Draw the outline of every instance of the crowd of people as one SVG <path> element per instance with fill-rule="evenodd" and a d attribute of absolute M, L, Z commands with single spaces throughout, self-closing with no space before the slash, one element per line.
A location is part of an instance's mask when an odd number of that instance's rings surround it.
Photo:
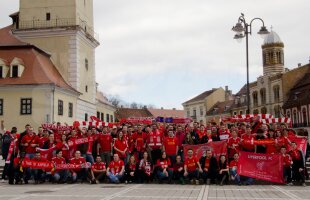
<path fill-rule="evenodd" d="M 238 167 L 239 151 L 282 155 L 284 159 L 284 177 L 286 184 L 290 185 L 294 183 L 304 185 L 307 174 L 305 163 L 305 156 L 301 150 L 297 148 L 297 143 L 289 141 L 289 135 L 295 135 L 285 124 L 262 124 L 255 120 L 251 123 L 218 124 L 214 123 L 203 124 L 196 122 L 189 124 L 166 124 L 162 123 L 144 124 L 136 124 L 126 123 L 112 126 L 86 127 L 81 126 L 66 130 L 38 128 L 37 133 L 28 123 L 20 133 L 15 126 L 4 132 L 2 150 L 3 158 L 6 162 L 2 177 L 8 180 L 9 184 L 27 184 L 31 179 L 36 185 L 48 181 L 55 183 L 64 183 L 87 182 L 94 184 L 102 182 L 119 183 L 139 183 L 162 182 L 185 184 L 218 184 L 222 185 L 230 183 L 250 185 L 255 181 L 251 178 L 238 175 Z M 184 145 L 195 145 L 215 142 L 225 140 L 227 144 L 227 153 L 216 158 L 211 149 L 207 149 L 199 159 L 192 148 L 184 152 Z M 26 165 L 26 161 L 50 163 L 54 166 L 60 166 L 67 163 L 80 167 L 64 168 L 33 168 Z M 256 140 L 268 138 L 275 142 L 265 145 L 259 145 L 245 141 Z M 2 120 L 1 125 L 3 130 L 5 125 Z M 87 139 L 79 144 L 80 139 Z"/>

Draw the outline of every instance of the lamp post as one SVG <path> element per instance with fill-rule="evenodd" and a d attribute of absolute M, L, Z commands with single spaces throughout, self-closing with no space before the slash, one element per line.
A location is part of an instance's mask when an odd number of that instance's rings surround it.
<path fill-rule="evenodd" d="M 249 114 L 250 110 L 250 97 L 249 78 L 249 64 L 248 41 L 248 37 L 249 33 L 251 36 L 252 32 L 252 22 L 256 20 L 260 20 L 262 23 L 263 24 L 261 28 L 258 33 L 258 34 L 263 35 L 269 34 L 269 32 L 266 27 L 265 28 L 264 21 L 260 18 L 253 18 L 248 24 L 246 21 L 243 13 L 241 13 L 241 15 L 238 19 L 238 21 L 235 26 L 233 26 L 232 30 L 236 33 L 234 37 L 234 39 L 242 39 L 244 36 L 246 39 L 246 60 L 247 80 L 247 112 L 245 113 Z"/>

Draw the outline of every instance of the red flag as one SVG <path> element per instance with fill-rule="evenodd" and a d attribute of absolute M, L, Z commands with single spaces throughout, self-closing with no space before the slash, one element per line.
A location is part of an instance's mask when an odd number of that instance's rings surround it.
<path fill-rule="evenodd" d="M 238 165 L 238 174 L 244 176 L 251 177 L 257 179 L 262 180 L 279 183 L 284 183 L 283 174 L 283 158 L 281 155 L 277 154 L 264 154 L 245 152 L 240 152 L 239 160 Z"/>
<path fill-rule="evenodd" d="M 227 153 L 227 145 L 226 141 L 216 141 L 218 142 L 213 142 L 204 144 L 194 145 L 184 145 L 184 157 L 186 160 L 187 156 L 187 151 L 188 149 L 192 149 L 194 153 L 195 156 L 199 159 L 202 157 L 204 152 L 209 149 L 212 151 L 212 155 L 219 159 L 219 156 L 223 154 L 224 155 L 228 154 Z"/>

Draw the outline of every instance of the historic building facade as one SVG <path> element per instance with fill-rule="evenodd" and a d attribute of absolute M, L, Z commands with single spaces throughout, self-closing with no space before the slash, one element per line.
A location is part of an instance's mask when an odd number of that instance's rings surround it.
<path fill-rule="evenodd" d="M 13 21 L 13 25 L 0 29 L 0 107 L 0 120 L 4 119 L 7 127 L 17 126 L 21 129 L 27 122 L 37 128 L 41 123 L 58 121 L 70 123 L 76 120 L 80 121 L 89 120 L 89 116 L 103 115 L 103 121 L 114 121 L 114 113 L 115 109 L 97 89 L 95 70 L 95 49 L 99 44 L 97 35 L 94 31 L 93 18 L 93 0 L 84 1 L 76 0 L 57 1 L 53 0 L 42 1 L 38 0 L 20 0 L 19 11 L 10 15 Z"/>

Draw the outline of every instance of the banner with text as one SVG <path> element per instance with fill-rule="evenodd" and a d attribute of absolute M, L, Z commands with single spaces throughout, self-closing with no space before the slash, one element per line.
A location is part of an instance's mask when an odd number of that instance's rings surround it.
<path fill-rule="evenodd" d="M 283 159 L 281 155 L 277 154 L 262 154 L 246 152 L 240 152 L 240 155 L 238 165 L 238 174 L 244 176 L 251 177 L 257 179 L 262 180 L 279 183 L 284 183 L 283 176 Z"/>
<path fill-rule="evenodd" d="M 184 145 L 184 156 L 185 160 L 187 157 L 187 153 L 188 149 L 192 149 L 194 153 L 195 156 L 199 159 L 202 157 L 205 151 L 210 149 L 211 150 L 213 155 L 218 159 L 221 154 L 226 155 L 227 153 L 227 145 L 226 141 L 216 141 L 218 142 L 213 142 L 204 144 L 194 145 Z"/>

